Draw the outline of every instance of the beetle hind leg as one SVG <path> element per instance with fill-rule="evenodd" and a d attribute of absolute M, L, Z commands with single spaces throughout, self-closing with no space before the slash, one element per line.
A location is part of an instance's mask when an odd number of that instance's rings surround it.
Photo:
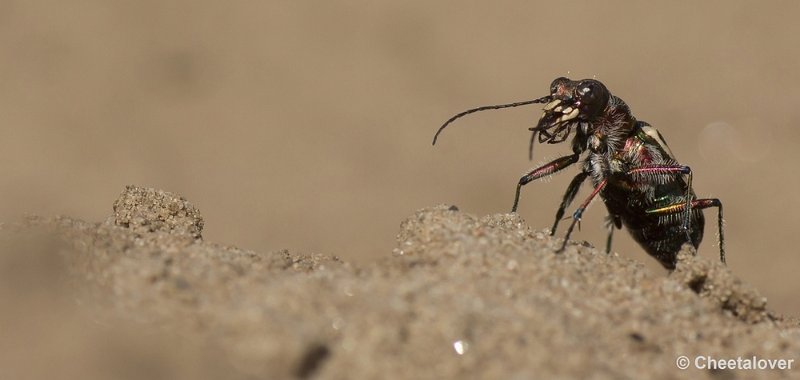
<path fill-rule="evenodd" d="M 723 212 L 723 207 L 721 201 L 715 198 L 708 198 L 706 199 L 697 199 L 690 202 L 683 202 L 683 201 L 655 209 L 647 210 L 646 213 L 656 215 L 666 215 L 676 213 L 685 212 L 688 204 L 689 210 L 696 209 L 701 210 L 707 208 L 714 207 L 718 208 L 718 226 L 719 236 L 720 260 L 724 265 L 726 262 L 724 243 Z"/>

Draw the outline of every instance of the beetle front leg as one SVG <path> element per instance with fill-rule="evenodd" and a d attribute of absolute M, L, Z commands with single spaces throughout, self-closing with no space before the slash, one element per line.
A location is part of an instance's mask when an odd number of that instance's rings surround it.
<path fill-rule="evenodd" d="M 579 154 L 575 154 L 561 157 L 529 172 L 520 179 L 516 188 L 516 192 L 514 201 L 511 212 L 516 212 L 518 205 L 521 191 L 521 187 L 532 181 L 559 171 L 577 162 L 579 158 Z"/>
<path fill-rule="evenodd" d="M 726 262 L 724 244 L 723 215 L 723 209 L 721 201 L 715 198 L 710 199 L 698 199 L 690 202 L 690 209 L 703 209 L 713 207 L 718 207 L 718 226 L 719 236 L 720 258 L 721 261 L 724 265 Z M 685 211 L 687 203 L 681 202 L 655 209 L 647 210 L 645 213 L 657 215 L 665 215 Z"/>

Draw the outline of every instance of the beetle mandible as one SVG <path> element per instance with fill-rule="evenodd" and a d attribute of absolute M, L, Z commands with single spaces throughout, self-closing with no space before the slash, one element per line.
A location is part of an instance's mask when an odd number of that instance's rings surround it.
<path fill-rule="evenodd" d="M 623 100 L 611 94 L 604 84 L 594 79 L 572 80 L 561 76 L 552 82 L 549 95 L 536 99 L 514 103 L 479 107 L 462 112 L 452 117 L 439 128 L 433 139 L 434 146 L 441 132 L 451 123 L 461 117 L 478 111 L 506 108 L 538 103 L 544 104 L 543 112 L 536 126 L 531 128 L 530 157 L 535 142 L 553 144 L 565 142 L 574 131 L 575 135 L 571 142 L 572 154 L 561 157 L 532 170 L 521 177 L 517 185 L 512 212 L 516 212 L 519 203 L 521 188 L 532 181 L 553 174 L 579 162 L 584 152 L 589 152 L 581 163 L 581 169 L 568 186 L 557 212 L 550 234 L 554 234 L 559 223 L 584 182 L 590 177 L 594 187 L 593 191 L 575 211 L 559 252 L 563 251 L 575 226 L 592 200 L 599 195 L 608 209 L 609 232 L 605 251 L 610 252 L 612 234 L 615 227 L 619 229 L 624 225 L 635 240 L 667 269 L 675 269 L 678 251 L 687 241 L 697 248 L 702 241 L 705 222 L 702 209 L 716 207 L 718 214 L 720 261 L 725 264 L 722 203 L 716 198 L 697 199 L 692 189 L 692 172 L 689 167 L 678 163 L 659 131 L 644 121 L 638 121 Z"/>

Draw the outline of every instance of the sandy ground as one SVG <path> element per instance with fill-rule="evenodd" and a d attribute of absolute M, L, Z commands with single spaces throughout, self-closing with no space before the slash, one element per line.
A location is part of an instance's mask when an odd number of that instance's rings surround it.
<path fill-rule="evenodd" d="M 680 290 L 662 290 L 681 282 L 724 298 L 728 287 L 667 273 L 622 231 L 615 235 L 614 257 L 602 258 L 586 247 L 555 260 L 548 249 L 515 250 L 514 244 L 482 251 L 503 258 L 479 263 L 462 232 L 481 224 L 469 214 L 507 218 L 517 180 L 524 171 L 569 152 L 568 145 L 538 146 L 533 162 L 527 160 L 528 129 L 540 115 L 538 107 L 478 113 L 451 126 L 431 148 L 432 133 L 451 115 L 468 108 L 541 97 L 554 77 L 597 78 L 630 105 L 635 116 L 658 128 L 681 163 L 692 167 L 697 196 L 721 198 L 725 207 L 729 278 L 722 269 L 709 279 L 738 279 L 759 290 L 772 314 L 800 316 L 797 231 L 800 224 L 800 176 L 793 175 L 800 160 L 800 42 L 800 2 L 716 0 L 692 3 L 476 1 L 436 2 L 188 0 L 134 1 L 82 0 L 2 0 L 0 10 L 0 224 L 13 225 L 28 215 L 70 215 L 70 219 L 38 219 L 38 225 L 64 224 L 65 237 L 15 236 L 3 246 L 3 302 L 2 315 L 15 323 L 2 325 L 4 360 L 49 374 L 87 369 L 103 379 L 102 365 L 118 374 L 123 367 L 142 377 L 136 360 L 149 365 L 154 374 L 212 377 L 218 372 L 260 376 L 264 373 L 338 375 L 345 357 L 354 373 L 379 368 L 390 354 L 417 358 L 368 318 L 392 320 L 415 348 L 420 333 L 441 351 L 423 351 L 445 371 L 494 371 L 497 364 L 522 362 L 507 341 L 491 346 L 508 361 L 477 359 L 485 346 L 466 335 L 487 336 L 495 330 L 483 318 L 526 321 L 499 325 L 553 340 L 553 355 L 528 343 L 519 343 L 538 371 L 579 371 L 582 366 L 548 364 L 557 353 L 570 364 L 572 354 L 622 376 L 622 353 L 601 366 L 597 359 L 609 355 L 601 334 L 621 333 L 613 348 L 633 358 L 650 353 L 657 362 L 636 361 L 668 376 L 675 354 L 714 347 L 727 353 L 789 354 L 794 346 L 774 346 L 772 321 L 746 325 L 730 315 L 753 316 L 754 305 L 738 301 L 724 307 Z M 127 184 L 166 189 L 185 196 L 204 211 L 203 239 L 220 245 L 195 242 L 201 227 L 193 218 L 160 219 L 123 214 L 139 197 L 119 204 L 112 220 L 95 226 L 109 216 L 111 202 Z M 621 301 L 583 310 L 608 281 L 641 277 L 629 299 L 668 300 L 675 294 L 688 299 L 663 308 L 690 313 L 711 302 L 706 317 L 723 319 L 719 328 L 700 320 L 658 336 L 658 329 L 686 319 L 668 314 L 628 315 Z M 549 226 L 574 169 L 524 188 L 519 214 L 534 232 Z M 421 207 L 456 203 L 461 212 L 422 214 L 431 231 L 455 231 L 427 250 L 409 250 L 395 242 L 399 223 Z M 488 298 L 509 276 L 529 283 L 513 287 L 507 303 L 488 303 L 500 315 L 468 312 L 451 286 Z M 604 209 L 594 205 L 573 238 L 601 248 L 605 240 Z M 711 271 L 718 252 L 712 213 L 707 213 L 707 234 L 698 254 Z M 569 302 L 514 298 L 536 289 L 558 290 L 559 280 L 571 278 L 560 292 L 576 292 Z M 596 353 L 556 340 L 562 318 Z M 614 314 L 615 326 L 580 327 L 593 315 Z M 396 311 L 420 306 L 419 302 L 433 302 L 430 314 L 410 312 L 399 322 Z M 377 295 L 371 298 L 342 296 L 341 283 Z M 608 261 L 636 269 L 605 279 Z M 345 335 L 372 352 L 347 355 Z M 732 334 L 709 344 L 705 332 L 691 338 L 700 329 Z M 410 222 L 400 231 L 403 241 L 427 241 L 424 233 L 411 238 Z M 463 356 L 451 349 L 459 339 L 470 345 Z M 490 236 L 510 231 L 503 225 L 483 228 Z M 444 331 L 435 323 L 459 320 L 463 324 Z M 151 234 L 150 230 L 181 230 L 182 240 L 174 234 Z M 284 354 L 258 337 L 272 337 Z M 263 299 L 275 289 L 288 297 Z M 260 254 L 229 249 L 225 245 L 244 247 Z M 414 254 L 390 257 L 395 248 Z M 472 273 L 487 264 L 486 278 Z M 491 266 L 500 262 L 521 272 Z M 175 210 L 194 210 L 178 201 Z"/>
<path fill-rule="evenodd" d="M 265 252 L 282 249 L 335 254 L 351 262 L 369 263 L 391 252 L 398 222 L 420 207 L 448 202 L 478 216 L 510 211 L 515 183 L 526 169 L 569 152 L 567 145 L 538 147 L 533 162 L 527 160 L 528 131 L 540 114 L 538 106 L 472 115 L 447 131 L 435 148 L 429 145 L 434 132 L 449 116 L 467 108 L 541 97 L 555 77 L 598 78 L 631 106 L 635 115 L 659 128 L 680 162 L 693 167 L 696 194 L 723 199 L 726 213 L 729 265 L 744 279 L 758 287 L 777 311 L 800 315 L 800 256 L 795 239 L 800 221 L 800 177 L 793 175 L 800 160 L 800 91 L 799 2 L 705 1 L 697 4 L 572 1 L 559 3 L 501 0 L 493 2 L 367 1 L 340 0 L 321 2 L 177 0 L 154 1 L 60 0 L 3 0 L 0 7 L 0 222 L 12 223 L 27 214 L 71 216 L 96 221 L 108 215 L 107 202 L 129 183 L 180 192 L 200 205 L 211 222 L 204 231 L 207 238 Z M 551 180 L 526 186 L 519 212 L 533 228 L 547 228 L 574 169 Z M 591 208 L 577 237 L 600 247 L 605 238 L 602 208 Z M 654 273 L 665 274 L 624 232 L 616 235 L 615 252 L 644 263 Z M 703 257 L 713 258 L 717 249 L 711 232 L 699 250 Z"/>
<path fill-rule="evenodd" d="M 352 265 L 332 256 L 285 251 L 257 252 L 211 243 L 202 239 L 203 217 L 193 205 L 177 195 L 153 189 L 128 187 L 114 204 L 114 213 L 104 222 L 92 223 L 66 217 L 33 219 L 3 228 L 0 261 L 0 322 L 4 327 L 0 347 L 0 379 L 78 378 L 83 379 L 304 379 L 587 378 L 599 379 L 746 378 L 800 378 L 797 362 L 791 370 L 679 370 L 675 365 L 677 357 L 800 359 L 800 322 L 774 314 L 763 296 L 722 264 L 682 251 L 677 269 L 667 277 L 655 275 L 637 261 L 603 253 L 581 242 L 571 243 L 563 254 L 554 254 L 559 241 L 529 227 L 517 214 L 499 214 L 477 217 L 445 205 L 419 210 L 401 223 L 394 252 L 370 265 Z"/>

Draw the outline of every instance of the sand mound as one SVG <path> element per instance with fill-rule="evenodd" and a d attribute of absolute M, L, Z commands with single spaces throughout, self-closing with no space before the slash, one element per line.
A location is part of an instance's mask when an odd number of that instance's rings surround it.
<path fill-rule="evenodd" d="M 331 256 L 283 251 L 259 253 L 202 241 L 203 216 L 187 200 L 163 191 L 128 187 L 114 206 L 114 215 L 102 223 L 89 223 L 67 218 L 34 218 L 18 226 L 5 227 L 0 262 L 2 294 L 0 321 L 14 327 L 0 345 L 0 378 L 283 378 L 363 379 L 368 378 L 632 378 L 719 377 L 765 378 L 800 375 L 799 362 L 789 370 L 680 370 L 675 365 L 677 357 L 800 359 L 800 330 L 798 323 L 771 314 L 763 297 L 720 264 L 682 252 L 677 270 L 667 277 L 647 272 L 639 263 L 580 244 L 570 244 L 562 255 L 553 253 L 559 241 L 529 227 L 517 214 L 499 214 L 478 218 L 445 205 L 420 210 L 402 223 L 395 252 L 376 264 L 357 268 Z"/>

